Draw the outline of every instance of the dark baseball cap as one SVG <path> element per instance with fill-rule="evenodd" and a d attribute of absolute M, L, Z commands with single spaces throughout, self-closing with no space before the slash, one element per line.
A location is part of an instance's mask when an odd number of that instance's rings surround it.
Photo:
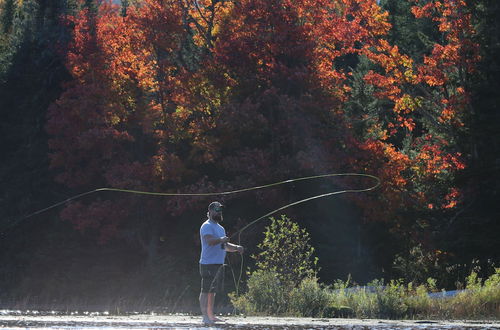
<path fill-rule="evenodd" d="M 210 203 L 208 207 L 209 212 L 210 210 L 217 211 L 217 212 L 221 211 L 224 206 L 219 202 L 217 201 L 213 201 L 215 202 Z"/>

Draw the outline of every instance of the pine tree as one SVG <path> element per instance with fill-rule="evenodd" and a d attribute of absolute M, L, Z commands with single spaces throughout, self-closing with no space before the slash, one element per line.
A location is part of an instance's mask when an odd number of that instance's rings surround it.
<path fill-rule="evenodd" d="M 129 0 L 122 0 L 121 3 L 121 14 L 124 18 L 127 14 L 127 10 L 130 4 L 129 5 Z"/>
<path fill-rule="evenodd" d="M 382 0 L 380 4 L 382 8 L 386 10 L 390 13 L 389 18 L 392 27 L 388 34 L 388 39 L 391 43 L 399 46 L 402 52 L 409 55 L 414 59 L 421 59 L 422 55 L 430 53 L 435 42 L 439 37 L 439 32 L 430 19 L 423 19 L 417 20 L 410 10 L 414 4 L 410 1 L 404 0 Z"/>
<path fill-rule="evenodd" d="M 4 35 L 10 32 L 12 27 L 14 15 L 16 7 L 15 4 L 15 0 L 4 0 L 0 5 L 0 19 L 1 29 Z"/>
<path fill-rule="evenodd" d="M 470 79 L 471 87 L 471 105 L 469 109 L 468 124 L 469 130 L 460 136 L 460 141 L 468 155 L 469 167 L 458 179 L 462 187 L 467 191 L 465 207 L 453 217 L 446 231 L 449 235 L 446 239 L 454 253 L 461 256 L 465 262 L 469 262 L 474 258 L 481 256 L 483 261 L 487 259 L 500 260 L 500 241 L 497 234 L 500 230 L 498 197 L 500 193 L 500 143 L 500 113 L 498 109 L 500 102 L 499 89 L 500 91 L 500 24 L 498 18 L 500 14 L 500 2 L 493 0 L 482 0 L 473 2 L 473 19 L 477 40 L 481 46 L 481 59 L 475 76 Z M 469 234 L 463 236 L 464 231 Z"/>
<path fill-rule="evenodd" d="M 60 92 L 61 82 L 69 78 L 63 63 L 59 47 L 68 39 L 68 32 L 60 21 L 60 15 L 70 12 L 71 1 L 45 1 L 25 0 L 17 7 L 8 33 L 2 35 L 0 50 L 0 109 L 2 120 L 0 128 L 2 139 L 0 145 L 1 151 L 7 161 L 3 162 L 0 168 L 0 175 L 5 188 L 0 198 L 3 222 L 18 217 L 44 204 L 44 198 L 40 199 L 39 196 L 49 197 L 43 192 L 47 187 L 53 185 L 48 169 L 47 148 L 47 138 L 44 127 L 47 106 L 56 99 Z"/>

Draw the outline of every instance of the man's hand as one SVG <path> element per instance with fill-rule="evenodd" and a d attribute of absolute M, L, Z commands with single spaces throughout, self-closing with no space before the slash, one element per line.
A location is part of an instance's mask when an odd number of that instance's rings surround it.
<path fill-rule="evenodd" d="M 237 246 L 237 252 L 240 252 L 238 253 L 243 254 L 244 253 L 244 249 L 243 246 Z"/>

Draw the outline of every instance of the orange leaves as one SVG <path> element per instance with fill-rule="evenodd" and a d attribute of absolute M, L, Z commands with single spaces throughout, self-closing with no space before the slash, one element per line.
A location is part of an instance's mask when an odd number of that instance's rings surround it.
<path fill-rule="evenodd" d="M 242 71 L 246 69 L 256 73 L 260 82 L 267 86 L 271 81 L 296 79 L 293 75 L 299 70 L 305 71 L 312 79 L 302 83 L 309 83 L 308 88 L 320 88 L 341 101 L 346 100 L 345 83 L 347 76 L 342 70 L 333 66 L 335 61 L 344 56 L 361 53 L 362 48 L 375 44 L 375 37 L 386 33 L 390 26 L 387 21 L 388 13 L 381 10 L 375 1 L 285 1 L 239 1 L 231 12 L 231 19 L 227 20 L 215 43 L 214 52 L 219 63 L 224 63 L 243 76 L 250 76 Z"/>
<path fill-rule="evenodd" d="M 402 87 L 408 84 L 410 85 L 418 83 L 418 77 L 414 70 L 414 64 L 412 59 L 408 55 L 401 54 L 397 46 L 392 46 L 385 40 L 381 39 L 376 42 L 376 47 L 365 47 L 362 53 L 374 62 L 378 64 L 384 69 L 384 73 L 375 73 L 372 69 L 365 75 L 364 80 L 368 83 L 378 87 L 375 95 L 380 98 L 387 98 L 396 104 L 395 112 L 399 114 L 398 105 L 405 101 L 402 92 Z"/>
<path fill-rule="evenodd" d="M 360 54 L 374 45 L 377 41 L 377 36 L 386 34 L 391 25 L 387 21 L 388 13 L 382 11 L 375 1 L 358 1 L 346 0 L 334 2 L 332 1 L 327 1 L 319 6 L 322 10 L 318 10 L 316 17 L 317 23 L 312 26 L 310 31 L 311 39 L 315 44 L 313 49 L 314 57 L 312 72 L 315 72 L 323 86 L 341 86 L 347 77 L 339 70 L 332 69 L 332 63 L 337 59 L 343 56 L 351 54 Z M 339 97 L 343 100 L 343 95 Z M 311 9 L 312 12 L 317 9 Z M 333 93 L 337 92 L 332 90 Z"/>
<path fill-rule="evenodd" d="M 135 159 L 134 152 L 124 147 L 129 143 L 146 138 L 156 142 L 165 135 L 157 129 L 159 125 L 165 125 L 165 111 L 168 106 L 169 93 L 179 71 L 173 63 L 179 47 L 179 36 L 182 32 L 181 14 L 177 1 L 159 1 L 145 0 L 140 7 L 130 7 L 126 18 L 120 15 L 119 7 L 108 1 L 103 2 L 96 13 L 91 13 L 86 9 L 66 19 L 75 26 L 67 58 L 68 69 L 75 79 L 55 105 L 51 107 L 47 129 L 54 136 L 50 141 L 53 151 L 53 165 L 64 168 L 69 175 L 60 176 L 67 185 L 79 185 L 92 178 L 105 181 L 112 185 L 120 185 L 113 174 L 102 177 L 103 168 L 118 169 L 112 164 L 124 162 L 123 167 L 130 160 Z M 145 182 L 153 179 L 151 171 L 148 179 L 144 176 L 139 181 Z M 79 169 L 81 161 L 87 165 Z M 70 175 L 77 172 L 83 175 Z"/>
<path fill-rule="evenodd" d="M 375 50 L 366 47 L 363 54 L 375 62 L 383 67 L 387 74 L 392 74 L 394 78 L 406 83 L 415 83 L 414 62 L 409 56 L 402 54 L 397 46 L 393 46 L 383 39 L 376 41 Z"/>
<path fill-rule="evenodd" d="M 417 6 L 413 6 L 411 10 L 413 14 L 416 18 L 421 18 L 430 16 L 435 8 L 439 2 L 435 1 L 435 2 L 432 1 L 428 3 L 421 7 Z M 419 1 L 414 1 L 417 2 Z"/>
<path fill-rule="evenodd" d="M 391 100 L 396 100 L 400 94 L 401 90 L 397 83 L 396 79 L 392 77 L 383 75 L 370 70 L 364 77 L 364 81 L 379 88 L 376 92 L 375 95 L 380 98 L 387 98 Z"/>
<path fill-rule="evenodd" d="M 436 64 L 440 64 L 444 67 L 457 66 L 462 66 L 469 72 L 474 70 L 474 65 L 479 59 L 478 44 L 473 42 L 471 38 L 475 33 L 474 29 L 471 22 L 471 15 L 467 10 L 467 6 L 464 0 L 445 0 L 441 1 L 432 1 L 421 7 L 417 6 L 412 7 L 412 11 L 417 18 L 421 18 L 425 17 L 430 18 L 438 24 L 439 31 L 442 32 L 446 41 L 446 45 L 440 45 L 436 44 L 431 57 L 436 58 Z"/>
<path fill-rule="evenodd" d="M 448 194 L 444 197 L 445 202 L 442 206 L 443 208 L 448 209 L 455 207 L 459 201 L 461 197 L 461 195 L 460 191 L 456 188 L 452 187 L 454 188 L 451 188 Z"/>
<path fill-rule="evenodd" d="M 412 9 L 416 17 L 431 17 L 444 37 L 423 58 L 413 58 L 396 45 L 386 40 L 391 27 L 388 15 L 374 0 L 297 0 L 242 0 L 237 2 L 212 0 L 143 0 L 138 7 L 130 6 L 126 17 L 121 17 L 117 7 L 106 1 L 94 17 L 84 10 L 71 20 L 76 26 L 66 65 L 75 80 L 52 108 L 48 128 L 51 135 L 52 165 L 63 168 L 62 181 L 69 185 L 80 186 L 95 182 L 116 186 L 182 189 L 188 179 L 193 190 L 207 171 L 260 179 L 297 171 L 315 171 L 345 168 L 348 163 L 357 170 L 376 173 L 383 181 L 382 194 L 378 203 L 379 215 L 388 210 L 395 212 L 417 201 L 421 207 L 440 205 L 428 195 L 434 183 L 464 167 L 460 154 L 437 138 L 426 138 L 433 124 L 438 130 L 458 126 L 468 100 L 467 90 L 459 75 L 473 67 L 474 57 L 469 58 L 473 45 L 468 38 L 468 18 L 460 1 L 432 1 Z M 369 101 L 360 100 L 360 123 L 345 123 L 347 102 L 357 87 L 349 85 L 355 75 L 350 69 L 362 61 L 369 62 L 357 79 L 371 85 L 361 92 Z M 445 204 L 452 207 L 456 196 L 451 193 Z M 385 101 L 372 100 L 372 94 Z M 358 142 L 352 137 L 360 131 Z M 369 102 L 370 109 L 363 108 Z"/>
<path fill-rule="evenodd" d="M 459 154 L 455 155 L 446 153 L 442 151 L 441 146 L 434 144 L 432 145 L 424 145 L 418 154 L 415 158 L 415 163 L 418 168 L 417 173 L 424 176 L 432 175 L 438 175 L 445 171 L 453 171 L 459 169 L 463 169 L 464 167 L 463 163 L 458 160 Z"/>
<path fill-rule="evenodd" d="M 391 134 L 396 134 L 401 126 L 406 131 L 413 132 L 421 115 L 433 125 L 439 124 L 452 126 L 453 128 L 464 126 L 462 121 L 468 100 L 465 90 L 465 72 L 471 72 L 478 59 L 477 52 L 478 46 L 471 41 L 474 31 L 470 23 L 470 18 L 465 1 L 446 0 L 440 1 L 433 0 L 422 2 L 413 0 L 415 4 L 412 8 L 413 15 L 417 18 L 431 18 L 443 34 L 441 41 L 435 43 L 430 54 L 424 55 L 422 59 L 413 59 L 402 53 L 398 47 L 390 45 L 386 40 L 380 39 L 371 47 L 364 47 L 363 54 L 382 68 L 378 71 L 370 71 L 364 76 L 364 81 L 376 87 L 374 94 L 379 98 L 387 99 L 393 102 L 393 109 L 394 115 L 387 124 Z"/>

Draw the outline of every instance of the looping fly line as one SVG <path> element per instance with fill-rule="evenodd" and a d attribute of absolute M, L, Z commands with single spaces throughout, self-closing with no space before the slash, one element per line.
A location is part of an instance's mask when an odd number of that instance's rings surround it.
<path fill-rule="evenodd" d="M 86 192 L 69 198 L 65 200 L 30 214 L 22 218 L 19 222 L 26 219 L 82 197 L 95 193 L 104 191 L 117 192 L 155 196 L 185 197 L 206 196 L 222 196 L 263 189 L 285 184 L 301 181 L 332 177 L 348 176 L 355 177 L 367 177 L 375 180 L 376 184 L 367 188 L 359 189 L 351 189 L 335 191 L 317 195 L 293 202 L 280 207 L 256 219 L 251 221 L 246 225 L 231 235 L 230 239 L 238 234 L 238 244 L 241 244 L 241 236 L 242 232 L 257 222 L 287 208 L 313 200 L 335 195 L 346 193 L 356 193 L 367 192 L 376 189 L 381 183 L 380 179 L 373 175 L 358 173 L 335 173 L 331 174 L 327 174 L 303 177 L 281 181 L 274 183 L 258 186 L 229 191 L 220 192 L 198 193 L 172 193 L 152 192 L 126 189 L 112 188 L 101 188 Z M 232 269 L 235 286 L 237 295 L 243 271 L 243 257 L 242 257 L 239 276 L 237 282 Z"/>
<path fill-rule="evenodd" d="M 339 194 L 348 193 L 356 193 L 367 192 L 375 189 L 382 183 L 378 177 L 372 175 L 359 173 L 335 173 L 333 174 L 327 174 L 303 177 L 281 181 L 274 183 L 258 186 L 229 191 L 201 193 L 176 193 L 154 192 L 114 188 L 100 188 L 73 196 L 65 200 L 45 208 L 32 213 L 23 217 L 21 221 L 54 208 L 90 194 L 106 191 L 155 196 L 185 197 L 222 196 L 257 190 L 263 189 L 285 184 L 301 181 L 332 177 L 347 176 L 367 177 L 376 180 L 376 184 L 368 188 L 360 189 L 353 189 L 330 192 L 314 196 L 291 203 L 274 210 L 252 221 L 231 236 L 231 238 L 237 234 L 240 236 L 243 231 L 254 223 L 279 211 L 295 205 L 307 202 L 312 200 Z"/>

